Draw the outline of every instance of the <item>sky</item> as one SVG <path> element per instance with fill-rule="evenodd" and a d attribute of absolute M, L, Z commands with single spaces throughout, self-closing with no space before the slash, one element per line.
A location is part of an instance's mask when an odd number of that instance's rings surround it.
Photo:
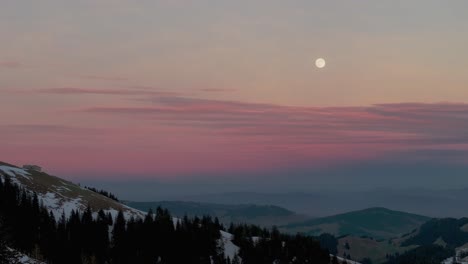
<path fill-rule="evenodd" d="M 352 186 L 359 187 L 402 186 L 449 187 L 468 185 L 468 119 L 468 33 L 468 2 L 463 0 L 364 1 L 204 1 L 141 0 L 23 1 L 4 0 L 0 4 L 0 160 L 21 165 L 32 163 L 41 165 L 49 172 L 75 181 L 183 183 L 188 187 L 215 184 L 218 188 L 257 189 L 268 185 L 270 189 L 303 189 L 323 187 Z M 321 56 L 328 62 L 324 69 L 315 68 L 315 60 Z"/>

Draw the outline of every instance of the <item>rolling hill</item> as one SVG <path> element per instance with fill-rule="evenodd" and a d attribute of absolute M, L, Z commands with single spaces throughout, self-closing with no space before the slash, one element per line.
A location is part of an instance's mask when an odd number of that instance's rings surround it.
<path fill-rule="evenodd" d="M 365 236 L 377 239 L 387 239 L 400 236 L 418 227 L 429 220 L 429 217 L 397 211 L 390 210 L 385 208 L 376 207 L 332 216 L 309 220 L 303 222 L 291 224 L 280 227 L 281 230 L 292 233 L 299 232 L 312 235 L 318 235 L 324 233 L 329 233 L 338 236 L 348 235 L 359 236 Z"/>

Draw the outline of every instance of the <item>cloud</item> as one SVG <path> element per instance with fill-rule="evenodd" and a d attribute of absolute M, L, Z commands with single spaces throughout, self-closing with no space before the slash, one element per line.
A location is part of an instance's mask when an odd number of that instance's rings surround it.
<path fill-rule="evenodd" d="M 110 81 L 128 81 L 129 79 L 124 77 L 116 76 L 109 76 L 91 75 L 84 75 L 80 78 L 93 80 Z"/>
<path fill-rule="evenodd" d="M 162 91 L 153 89 L 135 88 L 118 89 L 114 88 L 106 88 L 108 89 L 100 88 L 81 88 L 65 87 L 63 88 L 50 88 L 46 89 L 36 90 L 34 92 L 53 94 L 83 95 L 89 94 L 100 95 L 146 95 L 157 96 L 155 95 L 162 96 L 173 96 L 177 93 L 166 91 Z"/>
<path fill-rule="evenodd" d="M 0 130 L 3 134 L 8 135 L 8 134 L 12 135 L 25 134 L 29 135 L 50 134 L 60 135 L 73 134 L 77 134 L 75 135 L 86 133 L 98 133 L 102 130 L 99 129 L 74 126 L 59 125 L 43 124 L 5 124 L 0 126 Z"/>
<path fill-rule="evenodd" d="M 11 68 L 9 69 L 19 68 L 23 66 L 22 64 L 16 61 L 0 61 L 0 68 Z"/>
<path fill-rule="evenodd" d="M 304 172 L 304 177 L 309 177 L 316 170 L 334 168 L 349 168 L 361 164 L 377 164 L 374 170 L 368 170 L 369 177 L 380 168 L 390 168 L 396 164 L 410 165 L 439 164 L 449 167 L 453 164 L 466 166 L 468 149 L 468 104 L 435 103 L 431 104 L 412 103 L 382 104 L 366 106 L 340 107 L 308 107 L 215 100 L 177 96 L 163 96 L 151 94 L 135 100 L 114 101 L 105 99 L 108 105 L 97 105 L 64 112 L 68 119 L 56 124 L 29 124 L 0 126 L 0 130 L 19 158 L 23 153 L 16 147 L 21 146 L 41 145 L 51 161 L 69 155 L 71 160 L 80 160 L 80 165 L 72 168 L 79 170 L 80 166 L 102 168 L 110 168 L 114 171 L 143 175 L 153 174 L 174 176 L 179 175 L 215 175 L 226 173 L 238 175 L 270 173 L 280 171 L 284 174 L 295 170 Z M 108 90 L 90 89 L 61 89 L 48 92 L 63 94 L 107 94 Z M 129 94 L 127 89 L 110 89 L 112 95 Z M 86 127 L 102 127 L 101 131 L 86 130 Z M 336 173 L 357 175 L 342 169 Z M 128 163 L 134 164 L 127 168 Z"/>
<path fill-rule="evenodd" d="M 200 89 L 200 91 L 207 92 L 232 92 L 236 91 L 236 89 L 220 88 L 203 88 L 205 89 Z"/>
<path fill-rule="evenodd" d="M 306 107 L 251 103 L 179 97 L 158 97 L 151 100 L 152 104 L 144 106 L 99 106 L 81 110 L 87 113 L 113 115 L 130 115 L 134 118 L 143 118 L 178 127 L 198 127 L 209 133 L 221 133 L 225 136 L 254 140 L 257 144 L 286 145 L 299 147 L 321 144 L 363 145 L 380 145 L 385 147 L 402 149 L 421 148 L 428 146 L 449 146 L 463 144 L 468 144 L 468 104 L 435 103 L 431 104 L 412 103 L 396 104 L 384 104 L 361 107 Z"/>

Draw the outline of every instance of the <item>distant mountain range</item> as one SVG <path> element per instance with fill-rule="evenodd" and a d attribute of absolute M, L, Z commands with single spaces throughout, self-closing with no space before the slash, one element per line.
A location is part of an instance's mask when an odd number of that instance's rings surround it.
<path fill-rule="evenodd" d="M 151 209 L 154 211 L 157 207 L 167 208 L 172 214 L 178 217 L 189 216 L 199 216 L 208 215 L 219 218 L 222 223 L 228 224 L 232 222 L 237 223 L 243 223 L 254 224 L 264 226 L 282 225 L 295 222 L 303 221 L 311 218 L 304 215 L 300 215 L 281 207 L 270 205 L 241 204 L 237 205 L 193 202 L 179 201 L 136 202 L 131 201 L 124 201 L 125 204 L 131 207 L 144 211 Z"/>
<path fill-rule="evenodd" d="M 390 208 L 397 211 L 410 212 L 421 215 L 440 218 L 447 217 L 454 217 L 458 218 L 466 216 L 466 204 L 468 204 L 468 189 L 448 190 L 400 189 L 402 190 L 382 189 L 376 189 L 365 191 L 335 191 L 331 190 L 323 191 L 272 193 L 242 192 L 218 193 L 173 197 L 169 200 L 189 201 L 196 202 L 210 202 L 215 201 L 222 204 L 243 204 L 274 205 L 282 207 L 295 212 L 317 218 L 327 216 L 376 207 Z"/>

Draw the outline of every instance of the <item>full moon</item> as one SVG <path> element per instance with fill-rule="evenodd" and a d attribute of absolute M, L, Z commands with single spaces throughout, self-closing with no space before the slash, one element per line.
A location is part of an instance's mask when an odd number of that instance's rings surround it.
<path fill-rule="evenodd" d="M 318 58 L 317 60 L 316 58 L 315 64 L 317 68 L 324 68 L 326 64 L 326 61 L 322 58 Z"/>

